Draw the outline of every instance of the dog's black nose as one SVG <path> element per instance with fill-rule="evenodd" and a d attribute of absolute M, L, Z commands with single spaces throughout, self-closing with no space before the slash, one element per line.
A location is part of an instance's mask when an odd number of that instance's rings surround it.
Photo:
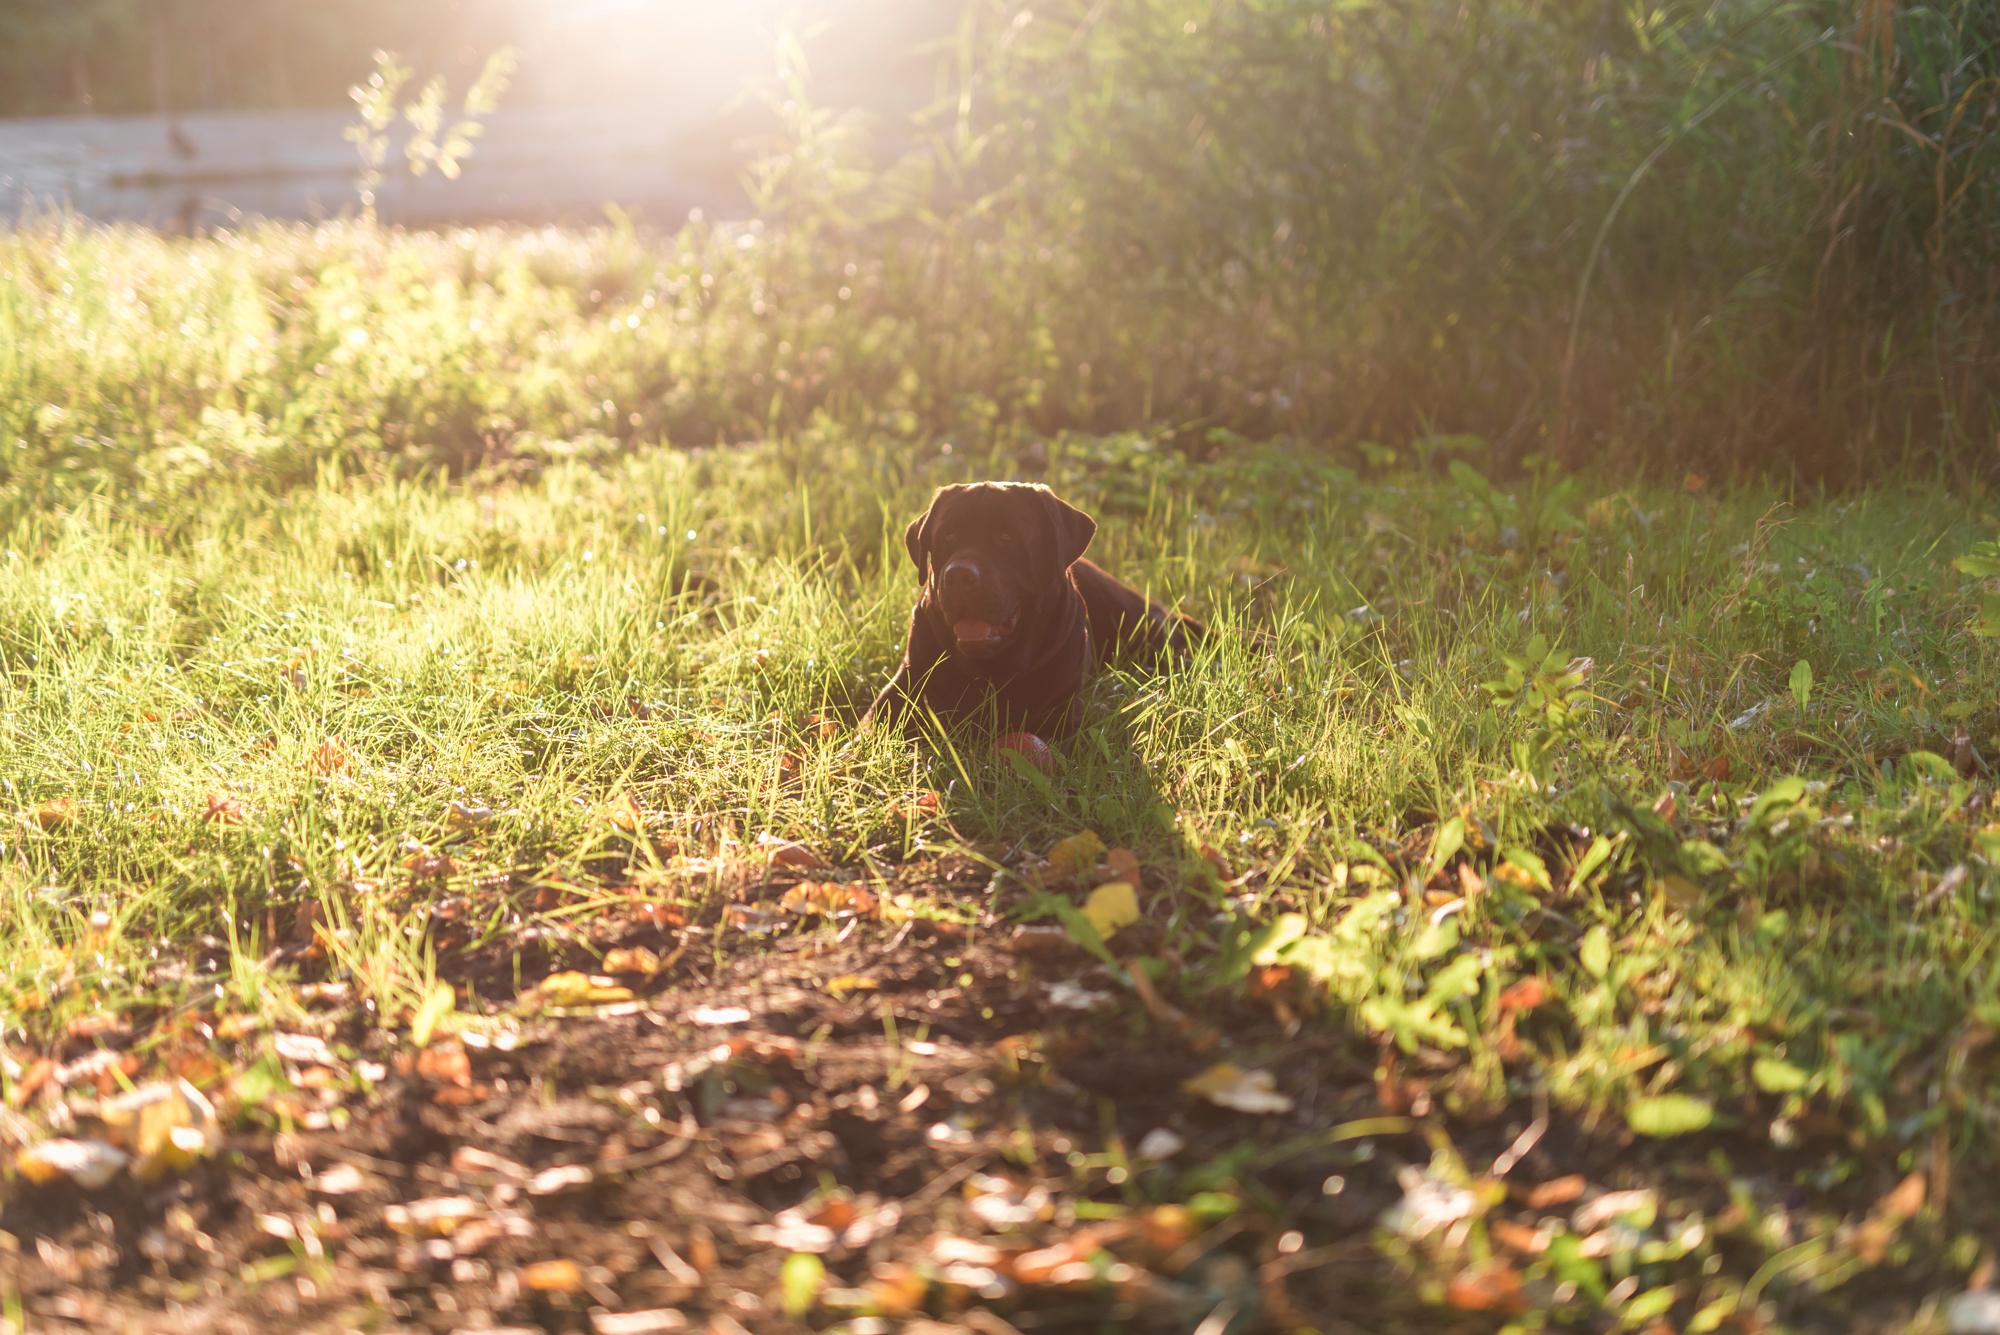
<path fill-rule="evenodd" d="M 969 558 L 955 558 L 942 571 L 942 585 L 947 590 L 970 589 L 978 585 L 982 573 L 977 563 Z"/>

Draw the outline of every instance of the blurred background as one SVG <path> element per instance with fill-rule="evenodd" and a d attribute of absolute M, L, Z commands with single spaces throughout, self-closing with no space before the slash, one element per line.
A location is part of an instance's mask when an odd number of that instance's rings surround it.
<path fill-rule="evenodd" d="M 1476 440 L 1502 463 L 1627 459 L 1670 471 L 1793 468 L 1830 481 L 1910 461 L 1989 473 L 2000 448 L 2000 4 L 1993 0 L 1720 0 L 1635 4 L 1619 0 L 792 0 L 577 0 L 11 0 L 0 17 L 0 200 L 18 218 L 52 206 L 179 231 L 367 214 L 396 225 L 577 222 L 667 236 L 690 214 L 769 227 L 768 243 L 705 277 L 697 315 L 750 381 L 681 387 L 700 413 L 641 412 L 639 421 L 701 436 L 780 430 L 832 409 L 922 433 L 1172 428 L 1183 442 L 1281 434 L 1356 452 Z M 456 178 L 403 169 L 401 103 L 442 77 L 448 122 L 492 54 L 511 48 L 519 63 Z M 385 171 L 358 190 L 353 87 L 381 48 L 415 72 L 389 105 Z M 584 293 L 644 285 L 629 249 L 585 263 Z"/>
<path fill-rule="evenodd" d="M 480 146 L 480 167 L 455 184 L 403 175 L 384 180 L 378 205 L 383 220 L 420 224 L 493 220 L 601 220 L 607 201 L 665 218 L 698 206 L 742 208 L 740 174 L 769 122 L 751 88 L 771 73 L 778 34 L 785 29 L 812 43 L 816 74 L 828 98 L 888 114 L 907 113 L 919 92 L 928 93 L 925 45 L 953 27 L 954 0 L 730 0 L 720 4 L 669 0 L 325 0 L 12 0 L 0 9 L 0 173 L 0 197 L 12 214 L 33 202 L 66 205 L 95 218 L 170 226 L 211 225 L 251 215 L 315 219 L 352 203 L 355 153 L 341 133 L 355 117 L 347 89 L 368 74 L 378 48 L 456 89 L 470 85 L 494 51 L 512 50 L 519 63 Z"/>

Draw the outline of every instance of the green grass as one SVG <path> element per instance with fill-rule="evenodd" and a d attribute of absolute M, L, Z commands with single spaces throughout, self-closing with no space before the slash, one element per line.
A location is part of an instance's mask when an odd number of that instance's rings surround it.
<path fill-rule="evenodd" d="M 642 423 L 659 398 L 617 396 L 642 425 L 596 432 L 587 383 L 640 386 L 655 355 L 722 376 L 668 302 L 595 308 L 569 300 L 605 239 L 266 231 L 198 244 L 80 231 L 11 237 L 0 273 L 0 568 L 0 809 L 0 1004 L 28 1052 L 92 1011 L 175 1003 L 197 957 L 222 958 L 234 1007 L 288 1014 L 300 978 L 345 977 L 396 1027 L 432 984 L 440 922 L 462 943 L 569 932 L 631 890 L 700 906 L 734 889 L 770 834 L 880 878 L 960 847 L 997 862 L 1087 828 L 1165 872 L 1172 888 L 1151 899 L 1186 999 L 1240 996 L 1253 966 L 1289 968 L 1310 1024 L 1377 1044 L 1392 1069 L 1424 1070 L 1442 1110 L 1474 1122 L 1532 1094 L 1605 1133 L 1689 1095 L 1745 1154 L 1838 1128 L 1786 1238 L 1834 1237 L 1856 1219 L 1837 1193 L 1932 1164 L 1973 1185 L 2000 1165 L 1991 1119 L 1999 842 L 1984 760 L 2000 754 L 1995 649 L 1967 631 L 1980 590 L 1950 562 L 1995 529 L 1989 503 L 1908 478 L 1837 496 L 1637 484 L 1608 474 L 1487 480 L 1476 442 L 1441 438 L 1368 461 L 1201 432 L 923 439 L 860 413 L 753 444 L 667 443 Z M 936 483 L 988 476 L 1043 478 L 1100 519 L 1094 558 L 1218 628 L 1184 672 L 1102 678 L 1052 780 L 1016 772 L 974 739 L 855 735 L 850 726 L 893 663 L 914 582 L 899 535 Z M 1664 1269 L 1685 1310 L 1724 1300 L 1782 1247 L 1759 1215 Z M 1916 1268 L 1932 1283 L 1961 1282 L 1978 1249 L 1940 1234 Z M 993 905 L 1015 918 L 1055 914 L 1050 898 L 1002 875 Z M 1781 1263 L 1781 1287 L 1828 1285 L 1844 1271 Z M 1545 1005 L 1511 1012 L 1502 995 L 1526 978 L 1547 983 Z M 320 923 L 329 959 L 277 955 Z M 492 985 L 461 995 L 467 1011 L 513 1000 Z M 1406 1262 L 1435 1278 L 1453 1261 L 1417 1247 Z M 651 837 L 608 818 L 629 794 Z M 504 401 L 504 437 L 469 425 Z M 1968 1200 L 1953 1232 L 1991 1221 Z"/>

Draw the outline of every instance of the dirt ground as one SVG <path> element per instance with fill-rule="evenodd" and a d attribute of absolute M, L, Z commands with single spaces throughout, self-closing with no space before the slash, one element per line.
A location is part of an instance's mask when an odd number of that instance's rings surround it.
<path fill-rule="evenodd" d="M 1283 996 L 1201 997 L 1133 983 L 1049 928 L 835 917 L 803 930 L 777 911 L 782 885 L 730 912 L 735 946 L 718 947 L 714 925 L 673 925 L 656 914 L 608 917 L 565 947 L 516 942 L 444 956 L 445 972 L 487 995 L 512 991 L 517 960 L 540 973 L 642 947 L 672 959 L 631 1000 L 470 1029 L 417 1050 L 352 1007 L 327 1011 L 322 1031 L 274 1036 L 290 1089 L 230 1133 L 223 1151 L 158 1184 L 18 1186 L 0 1218 L 10 1244 L 0 1266 L 32 1329 L 110 1331 L 673 1331 L 885 1330 L 1242 1332 L 1488 1329 L 1522 1303 L 1510 1280 L 1490 1294 L 1464 1278 L 1446 1308 L 1384 1249 L 1385 1225 L 1442 1143 L 1509 1194 L 1490 1226 L 1528 1253 L 1535 1221 L 1662 1178 L 1624 1135 L 1550 1123 L 1529 1101 L 1482 1109 L 1333 1024 L 1299 1022 Z M 1274 1074 L 1270 1107 L 1224 1107 L 1184 1086 L 1223 1060 Z"/>

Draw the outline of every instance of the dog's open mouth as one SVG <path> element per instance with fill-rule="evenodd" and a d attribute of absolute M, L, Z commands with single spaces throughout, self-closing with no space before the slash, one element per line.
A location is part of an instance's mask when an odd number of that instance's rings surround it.
<path fill-rule="evenodd" d="M 976 618 L 961 618 L 953 622 L 952 629 L 956 649 L 960 652 L 975 657 L 987 655 L 999 650 L 1018 623 L 1018 612 L 1004 622 L 998 623 Z"/>

